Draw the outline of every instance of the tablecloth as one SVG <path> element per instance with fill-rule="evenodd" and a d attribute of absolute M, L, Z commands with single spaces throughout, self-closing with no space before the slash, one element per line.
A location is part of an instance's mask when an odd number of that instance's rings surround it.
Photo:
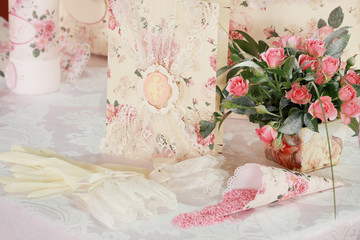
<path fill-rule="evenodd" d="M 334 220 L 332 190 L 274 204 L 245 212 L 239 219 L 212 226 L 182 230 L 171 225 L 172 218 L 181 213 L 199 209 L 199 206 L 180 204 L 177 212 L 168 212 L 150 220 L 143 220 L 130 224 L 125 224 L 114 230 L 108 229 L 92 218 L 82 206 L 65 195 L 61 195 L 40 199 L 27 199 L 20 195 L 5 194 L 0 186 L 0 240 L 85 239 L 93 240 L 162 239 L 286 239 L 360 239 L 360 152 L 357 139 L 351 136 L 350 130 L 340 161 L 334 168 L 336 179 L 344 181 L 344 186 L 336 189 L 337 211 L 337 219 Z M 0 151 L 8 151 L 12 145 L 24 145 L 36 148 L 48 148 L 80 161 L 97 162 L 115 161 L 99 152 L 100 141 L 105 135 L 106 81 L 106 58 L 93 56 L 81 78 L 76 81 L 62 83 L 60 90 L 51 94 L 34 96 L 15 95 L 5 87 L 4 81 L 0 83 Z M 228 119 L 225 125 L 223 154 L 227 157 L 226 169 L 232 172 L 236 167 L 248 162 L 255 162 L 273 166 L 279 165 L 265 160 L 261 143 L 255 133 L 256 126 L 243 119 Z M 330 177 L 330 168 L 314 172 L 313 174 Z M 0 164 L 0 176 L 9 175 L 7 166 Z"/>

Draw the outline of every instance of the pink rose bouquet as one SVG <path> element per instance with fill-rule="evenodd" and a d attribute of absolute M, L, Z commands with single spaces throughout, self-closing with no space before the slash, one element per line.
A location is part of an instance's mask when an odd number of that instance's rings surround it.
<path fill-rule="evenodd" d="M 230 57 L 233 63 L 219 70 L 218 74 L 227 74 L 227 86 L 223 89 L 217 87 L 217 91 L 221 98 L 221 107 L 220 112 L 214 113 L 214 122 L 201 121 L 200 133 L 204 138 L 211 134 L 217 123 L 221 123 L 232 113 L 248 115 L 250 122 L 260 123 L 260 128 L 255 130 L 259 137 L 267 146 L 271 146 L 282 151 L 286 145 L 283 140 L 284 136 L 297 135 L 304 126 L 318 133 L 318 124 L 340 119 L 358 135 L 359 131 L 360 102 L 359 98 L 360 90 L 360 70 L 353 69 L 355 58 L 351 57 L 344 64 L 339 60 L 349 40 L 348 27 L 343 27 L 336 30 L 326 27 L 311 38 L 303 40 L 297 36 L 285 36 L 274 42 L 275 47 L 270 47 L 263 41 L 256 41 L 244 31 L 236 31 L 242 35 L 241 39 L 234 39 L 229 48 L 231 53 Z"/>
<path fill-rule="evenodd" d="M 265 154 L 284 166 L 295 169 L 301 167 L 303 159 L 301 147 L 303 142 L 301 138 L 302 129 L 307 128 L 315 132 L 319 132 L 319 125 L 323 124 L 326 134 L 327 145 L 326 150 L 329 157 L 331 170 L 333 170 L 332 149 L 336 145 L 331 143 L 328 127 L 328 122 L 338 120 L 348 126 L 359 136 L 360 98 L 360 69 L 355 69 L 355 56 L 343 61 L 342 54 L 350 38 L 349 27 L 340 27 L 341 21 L 335 26 L 331 20 L 328 27 L 326 22 L 321 19 L 318 24 L 319 29 L 306 39 L 302 39 L 297 36 L 280 36 L 272 34 L 272 29 L 265 29 L 264 33 L 268 36 L 280 38 L 272 44 L 276 47 L 271 47 L 262 40 L 256 41 L 244 31 L 235 31 L 242 35 L 240 39 L 233 39 L 229 45 L 231 63 L 217 71 L 217 75 L 226 74 L 227 84 L 225 88 L 216 87 L 221 100 L 220 110 L 214 113 L 213 121 L 201 121 L 200 134 L 204 138 L 210 135 L 216 126 L 220 126 L 227 117 L 233 113 L 247 115 L 251 122 L 259 124 L 260 128 L 255 130 L 260 139 L 265 145 Z M 334 207 L 336 205 L 334 194 Z"/>

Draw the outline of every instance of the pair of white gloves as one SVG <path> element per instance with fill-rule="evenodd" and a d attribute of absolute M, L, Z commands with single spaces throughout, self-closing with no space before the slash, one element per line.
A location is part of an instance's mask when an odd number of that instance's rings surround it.
<path fill-rule="evenodd" d="M 5 185 L 4 190 L 10 193 L 26 193 L 29 198 L 45 197 L 51 195 L 65 192 L 70 193 L 71 197 L 79 197 L 87 206 L 92 215 L 107 226 L 112 227 L 120 223 L 128 223 L 137 220 L 157 216 L 157 208 L 177 209 L 177 201 L 196 203 L 208 203 L 220 196 L 224 188 L 228 175 L 226 171 L 219 169 L 224 159 L 207 156 L 187 160 L 177 163 L 170 163 L 155 164 L 155 170 L 143 169 L 115 164 L 99 165 L 76 161 L 64 157 L 52 151 L 44 149 L 40 151 L 25 147 L 15 146 L 10 152 L 0 153 L 0 161 L 13 165 L 10 170 L 14 176 L 0 177 L 0 184 Z"/>

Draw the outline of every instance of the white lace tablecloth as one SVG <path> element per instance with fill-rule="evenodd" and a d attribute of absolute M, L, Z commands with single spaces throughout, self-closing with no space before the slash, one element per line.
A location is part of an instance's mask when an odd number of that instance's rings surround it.
<path fill-rule="evenodd" d="M 349 134 L 339 165 L 335 167 L 335 177 L 345 183 L 343 187 L 336 189 L 337 207 L 337 219 L 334 221 L 332 195 L 332 190 L 278 203 L 257 209 L 248 211 L 236 222 L 229 222 L 207 227 L 182 230 L 171 225 L 170 220 L 179 213 L 191 211 L 200 207 L 179 204 L 178 212 L 167 213 L 149 221 L 138 221 L 132 224 L 123 225 L 119 230 L 108 230 L 90 216 L 87 211 L 66 196 L 55 196 L 42 199 L 30 200 L 20 196 L 5 194 L 0 187 L 0 240 L 8 240 L 87 239 L 91 240 L 164 239 L 228 239 L 349 239 L 360 240 L 360 152 L 356 138 L 351 138 Z M 60 90 L 49 95 L 33 96 L 16 95 L 7 90 L 4 83 L 0 82 L 0 151 L 8 151 L 12 145 L 24 145 L 36 148 L 49 148 L 77 160 L 93 162 L 100 161 L 108 161 L 99 152 L 100 139 L 105 135 L 106 77 L 106 59 L 93 57 L 80 80 L 70 83 L 63 83 Z M 224 154 L 228 158 L 227 167 L 229 171 L 247 162 L 256 162 L 276 166 L 276 164 L 264 160 L 261 143 L 253 130 L 256 126 L 249 123 L 245 120 L 230 119 L 225 126 L 224 142 L 225 142 Z M 8 175 L 8 166 L 0 164 L 0 176 Z M 330 169 L 323 169 L 313 174 L 330 176 Z"/>

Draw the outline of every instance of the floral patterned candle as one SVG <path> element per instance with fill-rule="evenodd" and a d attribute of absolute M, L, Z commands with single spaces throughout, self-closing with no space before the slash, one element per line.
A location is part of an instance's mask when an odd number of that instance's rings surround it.
<path fill-rule="evenodd" d="M 10 52 L 9 63 L 6 69 L 6 82 L 8 87 L 15 92 L 21 94 L 40 94 L 52 92 L 58 89 L 60 82 L 60 66 L 58 32 L 59 13 L 58 15 L 59 0 L 9 0 L 9 24 Z"/>

